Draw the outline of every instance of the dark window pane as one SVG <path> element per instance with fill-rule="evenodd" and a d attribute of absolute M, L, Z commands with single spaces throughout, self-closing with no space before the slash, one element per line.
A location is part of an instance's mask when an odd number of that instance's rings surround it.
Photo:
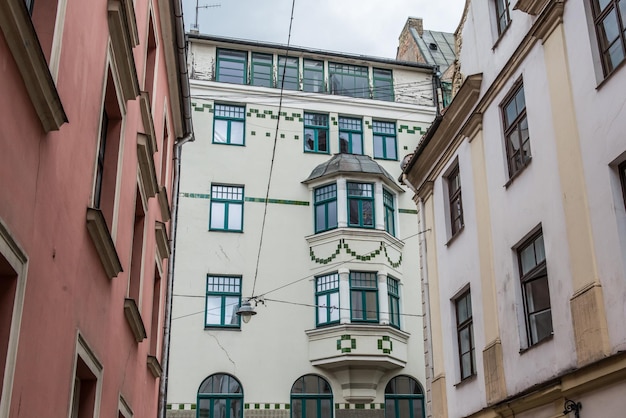
<path fill-rule="evenodd" d="M 327 131 L 325 130 L 319 130 L 318 133 L 318 151 L 323 152 L 327 152 L 328 150 L 327 135 Z"/>
<path fill-rule="evenodd" d="M 551 310 L 547 310 L 536 314 L 530 315 L 529 319 L 530 321 L 531 342 L 534 344 L 552 335 L 553 327 L 552 329 Z"/>
<path fill-rule="evenodd" d="M 527 306 L 529 313 L 531 313 L 550 308 L 550 301 L 548 283 L 547 277 L 545 276 L 542 278 L 534 280 L 525 284 L 527 301 Z"/>

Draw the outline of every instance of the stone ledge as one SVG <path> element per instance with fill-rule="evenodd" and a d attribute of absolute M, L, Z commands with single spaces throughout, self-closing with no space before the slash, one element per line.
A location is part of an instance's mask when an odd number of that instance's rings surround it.
<path fill-rule="evenodd" d="M 89 207 L 86 215 L 88 231 L 108 277 L 112 279 L 118 275 L 123 269 L 112 238 L 101 210 Z"/>

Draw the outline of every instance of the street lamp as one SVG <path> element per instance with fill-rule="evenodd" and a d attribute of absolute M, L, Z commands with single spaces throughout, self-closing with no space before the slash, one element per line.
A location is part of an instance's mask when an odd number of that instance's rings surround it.
<path fill-rule="evenodd" d="M 253 315 L 256 315 L 257 313 L 252 306 L 250 302 L 251 299 L 248 299 L 244 301 L 243 302 L 236 312 L 237 315 L 241 317 L 244 323 L 248 323 Z M 255 305 L 256 307 L 256 302 Z"/>
<path fill-rule="evenodd" d="M 563 414 L 566 415 L 570 413 L 570 412 L 574 412 L 574 417 L 576 418 L 580 418 L 580 410 L 582 409 L 582 405 L 580 402 L 576 402 L 572 400 L 566 399 L 564 405 L 564 409 Z"/>

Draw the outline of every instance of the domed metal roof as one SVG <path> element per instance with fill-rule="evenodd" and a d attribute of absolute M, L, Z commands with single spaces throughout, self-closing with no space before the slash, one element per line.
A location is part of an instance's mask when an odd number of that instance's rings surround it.
<path fill-rule="evenodd" d="M 398 187 L 395 180 L 386 170 L 370 157 L 366 155 L 349 154 L 345 153 L 340 153 L 335 155 L 327 161 L 317 166 L 311 173 L 307 179 L 302 182 L 306 184 L 318 179 L 329 177 L 338 174 L 348 173 L 372 175 L 380 177 Z"/>

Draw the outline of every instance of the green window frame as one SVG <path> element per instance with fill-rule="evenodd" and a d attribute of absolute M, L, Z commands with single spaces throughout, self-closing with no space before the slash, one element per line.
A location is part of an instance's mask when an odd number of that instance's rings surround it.
<path fill-rule="evenodd" d="M 326 92 L 324 80 L 324 62 L 322 61 L 305 59 L 303 61 L 303 91 L 307 92 L 322 93 Z"/>
<path fill-rule="evenodd" d="M 240 328 L 240 316 L 236 314 L 237 309 L 241 304 L 241 276 L 213 275 L 207 275 L 206 287 L 205 310 L 205 328 L 211 327 Z"/>
<path fill-rule="evenodd" d="M 269 87 L 273 87 L 273 56 L 269 54 L 252 53 L 251 64 L 251 77 L 250 84 L 254 86 Z"/>
<path fill-rule="evenodd" d="M 243 418 L 244 402 L 243 404 L 244 396 L 242 386 L 236 378 L 230 375 L 221 373 L 209 376 L 202 382 L 198 390 L 196 408 L 196 418 Z"/>
<path fill-rule="evenodd" d="M 394 122 L 378 121 L 373 120 L 372 123 L 373 136 L 374 154 L 374 159 L 398 160 L 396 129 L 396 125 Z"/>
<path fill-rule="evenodd" d="M 339 117 L 339 153 L 359 154 L 363 155 L 363 141 L 362 122 L 359 118 Z"/>
<path fill-rule="evenodd" d="M 337 228 L 337 185 L 334 183 L 314 189 L 315 233 L 317 233 Z"/>
<path fill-rule="evenodd" d="M 371 228 L 375 228 L 375 213 L 374 190 L 374 184 L 368 183 L 347 182 L 347 189 L 348 217 L 348 224 L 350 227 Z"/>
<path fill-rule="evenodd" d="M 350 272 L 350 299 L 351 305 L 350 309 L 352 322 L 360 322 L 379 323 L 379 310 L 378 293 L 377 274 L 374 272 Z"/>
<path fill-rule="evenodd" d="M 393 78 L 392 70 L 385 69 L 381 69 L 373 68 L 373 99 L 394 102 Z"/>
<path fill-rule="evenodd" d="M 385 389 L 385 418 L 425 418 L 424 392 L 418 381 L 408 376 L 397 376 L 390 380 Z"/>
<path fill-rule="evenodd" d="M 215 184 L 211 186 L 210 221 L 209 230 L 214 231 L 239 232 L 243 232 L 243 216 L 244 186 L 238 186 Z"/>
<path fill-rule="evenodd" d="M 329 74 L 329 81 L 330 93 L 334 95 L 340 95 L 358 98 L 370 98 L 368 71 L 368 67 L 357 66 L 353 65 L 328 62 Z"/>
<path fill-rule="evenodd" d="M 399 282 L 398 280 L 388 275 L 387 280 L 388 299 L 389 309 L 389 315 L 390 325 L 400 329 L 400 303 Z"/>
<path fill-rule="evenodd" d="M 313 374 L 309 374 L 301 377 L 296 380 L 291 388 L 290 401 L 290 418 L 333 418 L 333 398 L 331 386 L 324 378 Z"/>
<path fill-rule="evenodd" d="M 216 77 L 216 81 L 237 84 L 247 84 L 247 63 L 248 51 L 242 51 L 222 49 L 217 49 Z"/>
<path fill-rule="evenodd" d="M 339 274 L 336 272 L 325 275 L 316 277 L 316 291 L 315 295 L 316 315 L 316 322 L 317 326 L 323 326 L 338 323 L 340 319 L 339 281 Z"/>
<path fill-rule="evenodd" d="M 282 88 L 285 90 L 299 90 L 299 57 L 293 57 L 279 56 L 278 61 L 278 71 L 277 88 Z M 284 85 L 283 82 L 283 73 L 285 74 L 284 81 Z"/>
<path fill-rule="evenodd" d="M 622 0 L 591 0 L 594 22 L 599 51 L 601 58 L 604 77 L 609 75 L 623 62 L 626 57 L 626 3 Z"/>
<path fill-rule="evenodd" d="M 395 214 L 394 195 L 390 192 L 383 188 L 383 204 L 385 212 L 384 214 L 385 226 L 386 231 L 393 236 L 395 236 Z"/>
<path fill-rule="evenodd" d="M 329 126 L 328 115 L 315 113 L 310 113 L 304 112 L 304 152 L 320 153 L 324 153 L 328 154 L 330 152 L 329 139 Z"/>
<path fill-rule="evenodd" d="M 455 306 L 457 334 L 458 353 L 461 381 L 476 374 L 474 337 L 473 326 L 473 320 L 470 289 L 468 289 L 455 299 Z"/>
<path fill-rule="evenodd" d="M 245 106 L 241 106 L 224 104 L 215 104 L 213 127 L 213 144 L 234 145 L 241 146 L 245 146 Z"/>

